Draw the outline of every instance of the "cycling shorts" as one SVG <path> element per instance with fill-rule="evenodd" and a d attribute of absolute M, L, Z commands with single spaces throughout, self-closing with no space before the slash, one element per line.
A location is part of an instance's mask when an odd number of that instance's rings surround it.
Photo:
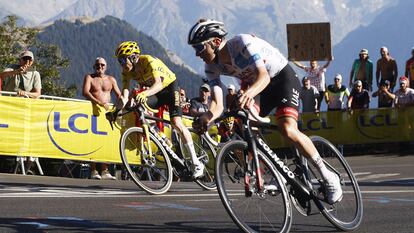
<path fill-rule="evenodd" d="M 288 116 L 292 117 L 296 120 L 298 120 L 299 104 L 299 96 L 301 85 L 298 77 L 292 67 L 288 64 L 275 76 L 271 80 L 269 84 L 260 94 L 260 116 L 266 116 L 275 108 L 277 108 L 276 115 L 277 119 Z"/>
<path fill-rule="evenodd" d="M 180 97 L 179 93 L 178 82 L 175 80 L 159 92 L 156 94 L 148 97 L 147 103 L 149 107 L 156 109 L 164 105 L 167 105 L 169 109 L 170 118 L 177 117 L 177 116 L 181 117 L 182 115 L 182 109 L 180 105 Z"/>

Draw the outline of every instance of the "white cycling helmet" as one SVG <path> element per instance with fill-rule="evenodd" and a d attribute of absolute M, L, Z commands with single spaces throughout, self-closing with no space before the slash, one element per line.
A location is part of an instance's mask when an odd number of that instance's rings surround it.
<path fill-rule="evenodd" d="M 201 20 L 200 20 L 190 29 L 188 37 L 188 44 L 192 45 L 200 43 L 214 37 L 217 37 L 221 38 L 227 35 L 227 32 L 224 27 L 224 23 L 218 21 L 212 20 L 207 20 L 203 19 Z"/>

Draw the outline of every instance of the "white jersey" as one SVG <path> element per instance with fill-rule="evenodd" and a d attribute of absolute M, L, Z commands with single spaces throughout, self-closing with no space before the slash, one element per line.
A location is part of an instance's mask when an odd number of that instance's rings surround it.
<path fill-rule="evenodd" d="M 259 38 L 249 34 L 240 34 L 229 40 L 226 43 L 231 59 L 232 65 L 224 64 L 205 64 L 205 72 L 207 77 L 210 81 L 210 85 L 220 85 L 220 80 L 219 78 L 221 74 L 235 77 L 241 80 L 242 83 L 251 84 L 257 79 L 257 67 L 265 67 L 270 77 L 271 78 L 275 76 L 288 64 L 288 60 L 281 54 L 279 50 L 271 45 L 267 42 Z"/>

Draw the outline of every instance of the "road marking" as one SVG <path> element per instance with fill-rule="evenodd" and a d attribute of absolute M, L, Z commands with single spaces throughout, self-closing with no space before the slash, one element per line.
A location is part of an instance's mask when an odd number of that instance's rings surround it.
<path fill-rule="evenodd" d="M 153 198 L 157 197 L 158 198 L 181 197 L 186 198 L 191 197 L 191 201 L 195 198 L 210 197 L 218 197 L 218 193 L 200 194 L 195 193 L 193 194 L 166 194 L 155 196 L 147 194 L 138 194 L 138 192 L 135 194 L 123 194 L 120 191 L 117 195 L 106 193 L 101 194 L 96 192 L 92 194 L 66 194 L 58 193 L 60 194 L 46 193 L 31 192 L 27 193 L 6 193 L 0 194 L 0 198 L 138 198 L 136 197 L 143 198 Z M 366 190 L 364 191 L 360 191 L 364 194 L 384 194 L 410 193 L 414 193 L 414 190 Z M 227 194 L 230 196 L 237 196 L 244 195 L 244 192 L 235 190 Z M 345 191 L 345 193 L 353 193 L 349 192 Z"/>
<path fill-rule="evenodd" d="M 129 202 L 131 203 L 123 204 L 118 204 L 118 206 L 119 206 L 136 209 L 137 210 L 141 210 L 158 209 L 162 209 L 166 208 L 184 210 L 192 210 L 192 211 L 196 210 L 200 210 L 200 208 L 193 207 L 179 204 L 173 203 L 153 202 Z"/>
<path fill-rule="evenodd" d="M 387 177 L 396 176 L 400 175 L 400 173 L 389 173 L 385 174 L 374 174 L 359 178 L 357 178 L 358 181 L 362 181 L 371 179 L 375 179 Z"/>

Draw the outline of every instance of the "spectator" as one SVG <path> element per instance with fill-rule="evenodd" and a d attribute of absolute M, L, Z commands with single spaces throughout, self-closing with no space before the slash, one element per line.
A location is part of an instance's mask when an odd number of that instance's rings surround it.
<path fill-rule="evenodd" d="M 358 80 L 362 81 L 363 87 L 363 88 L 367 90 L 372 91 L 373 69 L 373 62 L 369 59 L 368 50 L 366 49 L 361 49 L 360 53 L 359 54 L 359 59 L 356 59 L 353 64 L 351 70 L 349 82 L 349 86 L 351 87 L 354 82 Z"/>
<path fill-rule="evenodd" d="M 16 92 L 18 96 L 25 96 L 31 98 L 38 98 L 41 94 L 41 78 L 39 72 L 35 70 L 35 67 L 33 66 L 34 60 L 34 54 L 30 51 L 25 51 L 19 55 L 19 64 L 11 65 L 2 72 L 0 73 L 0 77 L 3 82 L 3 91 Z"/>
<path fill-rule="evenodd" d="M 300 63 L 301 62 L 293 61 L 294 64 L 300 68 L 305 70 L 306 74 L 306 75 L 309 79 L 311 85 L 316 87 L 319 92 L 318 103 L 317 110 L 319 111 L 322 100 L 324 96 L 325 90 L 325 77 L 326 69 L 329 65 L 331 61 L 328 61 L 325 65 L 321 67 L 319 66 L 317 61 L 310 61 L 310 67 L 305 66 Z"/>
<path fill-rule="evenodd" d="M 226 110 L 228 111 L 237 107 L 237 93 L 234 85 L 233 84 L 229 84 L 227 88 L 228 92 L 226 96 Z"/>
<path fill-rule="evenodd" d="M 189 111 L 190 107 L 190 102 L 186 95 L 186 93 L 184 89 L 180 88 L 180 103 L 182 110 L 183 114 L 188 115 L 191 113 Z"/>
<path fill-rule="evenodd" d="M 4 71 L 0 73 L 0 78 L 3 84 L 2 85 L 2 91 L 17 92 L 17 96 L 26 97 L 36 99 L 41 95 L 41 80 L 40 73 L 35 70 L 34 63 L 34 54 L 28 50 L 21 53 L 19 57 L 19 64 L 14 64 L 7 67 Z M 26 160 L 25 164 L 26 174 L 33 174 L 35 173 L 31 170 L 33 163 L 31 158 Z"/>
<path fill-rule="evenodd" d="M 409 81 L 407 77 L 403 76 L 399 78 L 400 84 L 400 89 L 395 92 L 392 96 L 394 100 L 394 103 L 395 107 L 400 108 L 404 108 L 408 106 L 413 106 L 414 104 L 414 89 L 409 88 Z"/>
<path fill-rule="evenodd" d="M 378 91 L 374 92 L 372 95 L 372 97 L 378 97 L 378 108 L 392 107 L 393 102 L 394 100 L 392 96 L 393 95 L 390 91 L 390 82 L 387 80 L 386 80 L 381 83 L 380 84 Z"/>
<path fill-rule="evenodd" d="M 377 86 L 379 87 L 379 84 L 383 81 L 387 80 L 390 81 L 390 89 L 392 92 L 396 84 L 396 82 L 398 75 L 398 70 L 397 65 L 395 59 L 390 56 L 389 53 L 388 49 L 385 47 L 381 47 L 380 51 L 381 57 L 377 62 L 376 77 Z M 380 78 L 381 75 L 381 80 Z"/>
<path fill-rule="evenodd" d="M 101 106 L 107 111 L 109 110 L 109 105 L 111 101 L 111 92 L 115 93 L 116 98 L 119 99 L 121 95 L 121 93 L 115 78 L 111 76 L 104 74 L 107 68 L 107 64 L 104 58 L 100 57 L 95 59 L 95 63 L 93 67 L 95 71 L 93 74 L 89 74 L 85 75 L 84 79 L 83 88 L 83 94 L 85 98 L 89 100 L 94 104 Z M 101 176 L 96 169 L 96 164 L 91 162 L 91 178 L 94 179 L 115 180 L 116 178 L 112 176 L 108 170 L 108 164 L 104 163 L 101 164 Z"/>
<path fill-rule="evenodd" d="M 352 91 L 348 100 L 348 108 L 349 110 L 362 109 L 368 109 L 369 107 L 370 97 L 368 91 L 365 89 L 363 89 L 362 82 L 361 80 L 357 80 L 354 85 L 354 87 Z"/>
<path fill-rule="evenodd" d="M 343 109 L 345 95 L 348 99 L 350 95 L 349 89 L 346 86 L 342 85 L 342 78 L 341 74 L 337 74 L 334 79 L 334 84 L 329 85 L 325 96 L 326 102 L 328 106 L 328 111 L 339 111 Z"/>
<path fill-rule="evenodd" d="M 204 84 L 200 86 L 199 93 L 199 97 L 198 97 L 191 99 L 190 104 L 190 115 L 194 117 L 198 117 L 200 116 L 204 113 L 208 111 L 209 107 L 208 102 L 209 102 L 210 92 L 210 87 L 208 84 Z"/>
<path fill-rule="evenodd" d="M 315 113 L 319 112 L 318 107 L 319 92 L 318 91 L 316 87 L 311 85 L 310 82 L 309 77 L 305 76 L 302 81 L 303 86 L 300 93 L 300 98 L 302 101 L 302 111 L 303 113 L 307 112 L 311 112 Z"/>
<path fill-rule="evenodd" d="M 411 51 L 412 56 L 408 61 L 407 59 L 405 70 L 405 76 L 409 79 L 410 87 L 410 88 L 414 88 L 414 46 Z"/>

